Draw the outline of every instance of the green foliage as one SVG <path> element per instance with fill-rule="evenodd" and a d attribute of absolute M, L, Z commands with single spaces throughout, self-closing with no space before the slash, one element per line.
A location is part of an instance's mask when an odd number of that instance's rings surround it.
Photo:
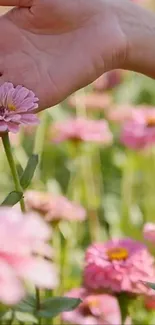
<path fill-rule="evenodd" d="M 67 101 L 49 110 L 46 128 L 43 133 L 46 138 L 39 141 L 44 144 L 39 163 L 37 155 L 31 155 L 33 148 L 35 133 L 23 136 L 26 131 L 22 129 L 21 148 L 24 153 L 23 157 L 18 162 L 19 154 L 18 148 L 14 147 L 14 153 L 21 185 L 24 191 L 30 184 L 32 189 L 50 192 L 54 195 L 64 195 L 86 207 L 87 217 L 93 212 L 93 216 L 98 217 L 100 226 L 97 230 L 97 236 L 102 242 L 110 238 L 128 236 L 143 241 L 143 235 L 142 231 L 144 223 L 148 221 L 154 222 L 155 210 L 155 154 L 154 150 L 148 155 L 127 149 L 120 142 L 121 125 L 109 122 L 109 124 L 114 136 L 114 141 L 112 145 L 107 147 L 83 143 L 81 146 L 66 142 L 58 144 L 52 143 L 49 134 L 54 122 L 62 120 L 76 116 L 77 112 L 71 109 Z M 74 298 L 59 297 L 72 288 L 81 286 L 85 250 L 92 242 L 90 218 L 83 222 L 67 222 L 63 220 L 57 226 L 53 223 L 52 245 L 56 253 L 53 258 L 55 263 L 64 270 L 63 289 L 62 284 L 53 292 L 48 292 L 49 299 L 41 290 L 39 309 L 34 296 L 28 297 L 12 309 L 0 308 L 0 316 L 3 321 L 12 320 L 13 316 L 15 321 L 22 322 L 26 324 L 36 324 L 44 318 L 49 320 L 60 315 L 64 311 L 76 309 L 82 300 Z M 140 75 L 129 73 L 123 83 L 114 90 L 110 91 L 109 94 L 117 105 L 130 104 L 135 106 L 141 104 L 155 105 L 155 82 Z M 23 193 L 14 191 L 9 193 L 12 182 L 5 158 L 2 152 L 0 168 L 0 196 L 1 202 L 8 192 L 9 194 L 1 205 L 13 206 L 22 198 Z M 153 325 L 155 321 L 155 312 L 146 310 L 144 302 L 135 301 L 135 307 L 131 307 L 130 313 L 135 325 Z M 79 109 L 78 114 L 90 116 L 95 119 L 104 118 L 104 112 L 90 112 L 86 110 Z M 30 156 L 24 171 L 21 160 L 25 162 L 26 156 Z M 155 290 L 155 283 L 146 283 L 151 288 Z M 37 167 L 36 177 L 33 177 Z M 93 91 L 90 86 L 89 91 Z M 124 308 L 126 314 L 126 304 Z"/>
<path fill-rule="evenodd" d="M 37 315 L 44 318 L 48 318 L 50 319 L 57 316 L 61 313 L 65 311 L 70 311 L 78 307 L 78 306 L 81 302 L 81 300 L 76 298 L 60 297 L 53 297 L 45 300 L 41 303 L 41 306 L 39 312 L 38 311 Z"/>
<path fill-rule="evenodd" d="M 146 285 L 150 288 L 154 290 L 155 290 L 155 283 L 147 282 L 146 281 Z"/>
<path fill-rule="evenodd" d="M 10 192 L 3 202 L 2 201 L 1 206 L 13 206 L 20 201 L 23 196 L 23 193 L 15 191 L 11 191 L 13 192 Z"/>
<path fill-rule="evenodd" d="M 26 167 L 22 175 L 21 174 L 20 183 L 23 189 L 26 189 L 30 184 L 35 172 L 38 162 L 38 155 L 32 155 L 29 159 Z"/>

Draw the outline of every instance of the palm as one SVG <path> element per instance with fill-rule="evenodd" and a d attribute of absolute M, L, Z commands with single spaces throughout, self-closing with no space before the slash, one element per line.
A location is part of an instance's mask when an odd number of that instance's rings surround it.
<path fill-rule="evenodd" d="M 101 1 L 98 0 L 93 1 L 89 0 L 87 6 L 82 4 L 83 1 L 74 0 L 66 0 L 66 10 L 63 9 L 63 0 L 49 0 L 41 1 L 36 0 L 36 4 L 32 5 L 31 12 L 28 8 L 15 9 L 0 19 L 0 30 L 3 30 L 3 34 L 0 39 L 0 72 L 2 72 L 1 82 L 10 81 L 16 84 L 22 84 L 28 88 L 34 90 L 40 100 L 40 108 L 42 109 L 58 103 L 75 90 L 91 82 L 104 72 L 105 64 L 105 60 L 107 66 L 112 57 L 112 45 L 109 43 L 111 38 L 115 39 L 116 45 L 114 48 L 115 53 L 120 50 L 120 45 L 122 41 L 121 34 L 116 23 L 109 25 L 109 18 L 111 17 L 106 16 L 103 25 L 103 15 L 99 6 L 96 11 L 96 3 Z M 104 39 L 108 41 L 105 48 L 104 47 Z M 70 11 L 67 10 L 67 3 Z M 81 7 L 77 5 L 81 2 Z"/>

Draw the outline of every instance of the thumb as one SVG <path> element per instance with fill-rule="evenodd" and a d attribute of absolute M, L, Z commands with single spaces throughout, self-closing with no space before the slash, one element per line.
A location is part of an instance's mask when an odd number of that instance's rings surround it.
<path fill-rule="evenodd" d="M 32 3 L 32 0 L 0 0 L 0 6 L 10 6 L 25 7 L 31 7 Z"/>

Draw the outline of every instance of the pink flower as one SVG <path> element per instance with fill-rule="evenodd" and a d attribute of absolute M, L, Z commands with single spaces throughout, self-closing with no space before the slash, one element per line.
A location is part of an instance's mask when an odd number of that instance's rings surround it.
<path fill-rule="evenodd" d="M 146 110 L 139 110 L 135 111 L 131 121 L 128 122 L 124 124 L 122 131 L 121 138 L 121 142 L 127 146 L 133 149 L 143 149 L 155 143 L 155 109 L 150 109 Z"/>
<path fill-rule="evenodd" d="M 93 81 L 93 86 L 95 90 L 99 91 L 108 90 L 113 88 L 119 85 L 122 81 L 122 71 L 120 70 L 112 70 L 114 71 L 107 72 L 102 75 L 94 82 Z"/>
<path fill-rule="evenodd" d="M 20 86 L 14 87 L 12 83 L 7 83 L 7 82 L 0 86 L 0 133 L 7 132 L 11 132 L 16 133 L 19 129 L 19 125 L 31 124 L 38 123 L 38 120 L 35 114 L 34 115 L 34 110 L 38 108 L 38 98 L 36 98 L 34 93 L 24 87 Z"/>
<path fill-rule="evenodd" d="M 119 306 L 116 298 L 110 295 L 106 294 L 97 295 L 91 294 L 85 289 L 83 288 L 78 288 L 72 290 L 65 295 L 69 297 L 80 298 L 84 301 L 79 305 L 79 307 L 74 310 L 70 312 L 65 312 L 62 314 L 62 318 L 66 323 L 78 325 L 111 325 L 115 324 L 117 325 L 121 324 L 121 319 Z"/>
<path fill-rule="evenodd" d="M 106 111 L 106 118 L 111 121 L 113 122 L 120 123 L 120 124 L 125 122 L 128 121 L 132 120 L 134 115 L 135 111 L 137 111 L 137 109 L 142 109 L 140 108 L 133 107 L 129 105 L 118 105 L 120 106 L 115 105 L 113 106 L 111 106 L 110 109 Z"/>
<path fill-rule="evenodd" d="M 143 234 L 145 239 L 152 243 L 155 243 L 155 224 L 153 223 L 146 223 L 144 226 L 143 230 Z"/>
<path fill-rule="evenodd" d="M 86 212 L 84 208 L 74 202 L 68 200 L 66 197 L 62 196 L 55 196 L 49 193 L 43 192 L 31 191 L 27 191 L 25 195 L 27 205 L 30 210 L 34 210 L 39 212 L 44 215 L 45 215 L 45 219 L 48 221 L 58 221 L 62 219 L 70 221 L 81 221 L 85 220 L 86 216 Z"/>
<path fill-rule="evenodd" d="M 151 294 L 154 291 L 151 289 L 147 289 L 142 281 L 154 282 L 155 276 L 154 260 L 148 251 L 145 245 L 137 241 L 135 241 L 129 238 L 125 239 L 112 240 L 105 243 L 94 244 L 88 248 L 85 259 L 86 263 L 84 274 L 84 284 L 88 289 L 95 290 L 110 290 L 110 292 L 114 292 L 118 293 L 123 291 L 125 292 L 138 294 L 149 293 Z"/>
<path fill-rule="evenodd" d="M 47 242 L 50 237 L 50 231 L 47 225 L 37 215 L 29 213 L 24 215 L 15 209 L 9 208 L 1 208 L 0 209 L 0 289 L 0 301 L 6 304 L 14 304 L 20 301 L 25 294 L 25 289 L 24 282 L 30 281 L 33 285 L 43 288 L 54 288 L 57 284 L 57 277 L 55 267 L 48 261 L 41 257 L 41 255 L 51 257 L 51 249 Z"/>
<path fill-rule="evenodd" d="M 111 103 L 112 99 L 109 94 L 103 94 L 97 93 L 93 92 L 95 93 L 89 93 L 82 95 L 77 94 L 77 93 L 69 97 L 68 102 L 69 103 L 71 107 L 76 108 L 77 106 L 81 106 L 84 107 L 90 111 L 103 111 L 109 107 Z"/>
<path fill-rule="evenodd" d="M 54 132 L 52 140 L 57 143 L 68 140 L 76 141 L 95 142 L 106 145 L 107 144 L 111 144 L 112 140 L 112 134 L 109 128 L 108 123 L 104 120 L 93 120 L 82 118 L 76 118 L 74 119 L 70 119 L 66 121 L 60 122 L 55 123 L 53 126 L 53 130 Z"/>
<path fill-rule="evenodd" d="M 110 108 L 105 112 L 106 114 L 106 118 L 111 121 L 114 122 L 122 124 L 123 123 L 134 121 L 139 121 L 139 119 L 142 119 L 138 117 L 141 115 L 146 115 L 151 114 L 151 116 L 154 111 L 155 113 L 155 109 L 145 105 L 133 106 L 124 104 L 122 105 L 116 105 L 110 106 Z"/>

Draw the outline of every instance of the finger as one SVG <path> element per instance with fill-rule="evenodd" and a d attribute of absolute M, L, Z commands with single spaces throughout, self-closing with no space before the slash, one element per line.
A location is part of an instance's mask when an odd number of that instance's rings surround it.
<path fill-rule="evenodd" d="M 10 6 L 25 7 L 31 7 L 32 1 L 33 0 L 0 0 L 0 6 Z"/>

